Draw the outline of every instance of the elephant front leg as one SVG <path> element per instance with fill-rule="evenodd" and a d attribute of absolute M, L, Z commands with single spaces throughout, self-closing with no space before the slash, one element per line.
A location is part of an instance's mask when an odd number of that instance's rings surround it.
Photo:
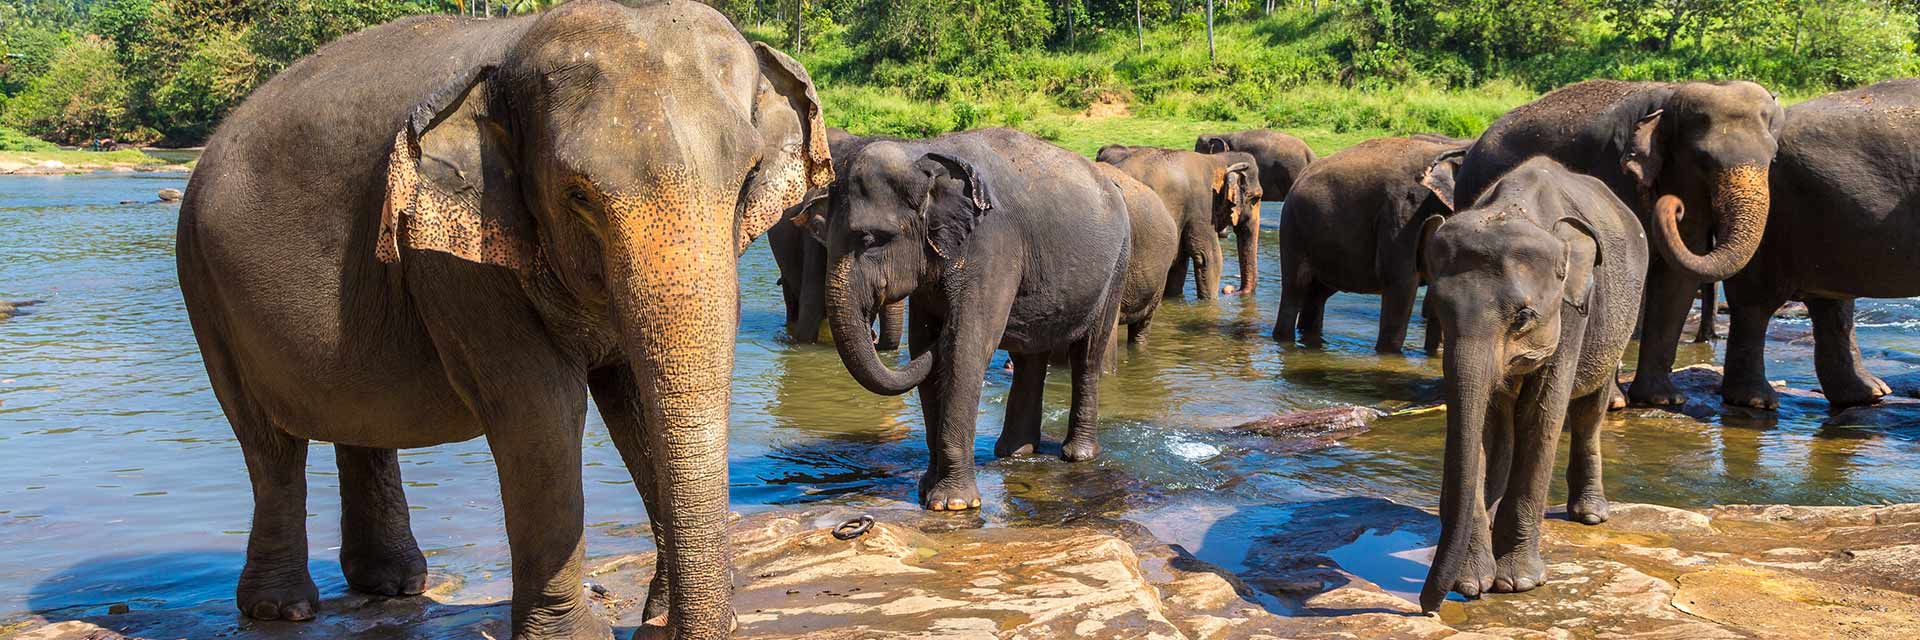
<path fill-rule="evenodd" d="M 995 446 L 995 455 L 1002 458 L 1032 453 L 1041 440 L 1042 398 L 1050 354 L 1009 354 L 1014 368 L 1013 384 L 1008 397 L 1003 431 Z"/>
<path fill-rule="evenodd" d="M 1814 331 L 1816 371 L 1823 393 L 1833 407 L 1846 407 L 1874 403 L 1891 392 L 1889 385 L 1866 370 L 1862 363 L 1863 358 L 1855 341 L 1854 320 L 1855 303 L 1852 299 L 1815 299 L 1806 300 Z"/>
<path fill-rule="evenodd" d="M 657 550 L 654 574 L 650 580 L 641 619 L 648 626 L 666 628 L 670 622 L 667 618 L 670 603 L 669 582 L 671 559 L 668 554 L 672 546 L 667 543 L 668 528 L 660 510 L 665 506 L 658 493 L 654 464 L 647 442 L 651 431 L 646 422 L 647 413 L 640 404 L 640 396 L 630 366 L 618 363 L 594 371 L 589 374 L 589 389 L 607 427 L 611 439 L 629 472 L 641 497 Z"/>
<path fill-rule="evenodd" d="M 1778 395 L 1766 378 L 1765 342 L 1771 318 L 1783 301 L 1771 300 L 1762 302 L 1738 299 L 1730 295 L 1731 317 L 1725 356 L 1725 365 L 1721 391 L 1723 402 L 1728 405 L 1770 410 L 1778 408 Z"/>
<path fill-rule="evenodd" d="M 1544 582 L 1545 568 L 1539 550 L 1543 519 L 1559 437 L 1567 412 L 1567 395 L 1572 371 L 1550 364 L 1524 384 L 1516 408 L 1510 452 L 1511 462 L 1504 494 L 1493 516 L 1492 535 L 1495 570 L 1490 592 L 1513 593 L 1531 590 Z M 1572 341 L 1562 340 L 1576 350 L 1580 342 L 1577 334 Z"/>
<path fill-rule="evenodd" d="M 1635 378 L 1628 392 L 1629 403 L 1644 406 L 1677 406 L 1685 403 L 1687 398 L 1672 381 L 1671 373 L 1684 321 L 1697 293 L 1697 284 L 1685 280 L 1683 276 L 1661 266 L 1655 266 L 1656 274 L 1650 274 L 1646 283 L 1646 297 L 1639 354 Z"/>
<path fill-rule="evenodd" d="M 1376 343 L 1376 352 L 1383 354 L 1401 354 L 1408 331 L 1418 286 L 1415 278 L 1394 282 L 1390 282 L 1383 292 L 1378 335 Z"/>
<path fill-rule="evenodd" d="M 502 503 L 510 548 L 513 590 L 512 609 L 512 634 L 515 639 L 552 638 L 609 638 L 612 628 L 591 611 L 584 599 L 582 565 L 584 555 L 581 441 L 584 424 L 584 398 L 545 410 L 505 412 L 509 416 L 482 417 L 500 479 Z M 550 394 L 506 394 L 530 409 L 565 397 L 554 389 Z"/>
<path fill-rule="evenodd" d="M 342 509 L 340 563 L 348 585 L 361 592 L 386 596 L 408 596 L 424 593 L 427 577 L 426 561 L 411 531 L 408 507 L 395 450 L 335 445 Z"/>
<path fill-rule="evenodd" d="M 1600 437 L 1602 423 L 1613 396 L 1618 393 L 1617 388 L 1610 382 L 1599 391 L 1586 397 L 1572 399 L 1567 408 L 1567 422 L 1571 435 L 1569 466 L 1567 471 L 1568 489 L 1567 510 L 1570 520 L 1595 526 L 1608 520 L 1608 503 L 1603 482 L 1603 460 Z"/>

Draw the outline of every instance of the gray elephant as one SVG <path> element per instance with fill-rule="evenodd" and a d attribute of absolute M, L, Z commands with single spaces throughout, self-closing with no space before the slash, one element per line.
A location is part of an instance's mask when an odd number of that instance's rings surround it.
<path fill-rule="evenodd" d="M 919 484 L 922 506 L 936 510 L 968 509 L 980 505 L 973 467 L 973 447 L 981 381 L 996 348 L 1013 354 L 1015 369 L 1005 428 L 994 451 L 1003 457 L 1032 451 L 1040 437 L 1041 397 L 1050 351 L 1072 349 L 1073 393 L 1069 432 L 1060 456 L 1074 462 L 1097 456 L 1098 384 L 1108 340 L 1115 327 L 1130 248 L 1130 225 L 1123 193 L 1084 158 L 1013 129 L 985 129 L 914 141 L 871 143 L 853 160 L 838 183 L 826 226 L 830 262 L 827 291 L 829 318 L 840 357 L 855 380 L 874 393 L 897 395 L 918 387 L 926 424 L 931 467 Z M 898 372 L 882 362 L 869 341 L 855 337 L 874 309 L 908 298 L 910 362 Z"/>
<path fill-rule="evenodd" d="M 1261 191 L 1260 200 L 1264 202 L 1281 202 L 1289 199 L 1293 186 L 1317 157 L 1311 147 L 1297 137 L 1265 128 L 1230 133 L 1201 135 L 1196 140 L 1194 151 L 1204 153 L 1244 152 L 1255 158 Z M 1258 247 L 1260 223 L 1259 207 L 1255 206 L 1234 225 L 1237 252 L 1241 257 L 1240 285 L 1223 291 L 1229 294 L 1254 294 L 1258 284 Z"/>
<path fill-rule="evenodd" d="M 1428 216 L 1452 212 L 1453 176 L 1464 154 L 1465 142 L 1396 137 L 1368 140 L 1313 163 L 1295 184 L 1279 229 L 1282 292 L 1273 338 L 1290 344 L 1297 338 L 1311 345 L 1320 343 L 1326 301 L 1334 292 L 1379 293 L 1382 297 L 1376 352 L 1401 353 L 1420 281 L 1414 255 L 1421 225 Z M 1430 336 L 1438 332 L 1428 325 Z"/>
<path fill-rule="evenodd" d="M 786 221 L 799 219 L 799 207 L 829 207 L 828 190 L 823 188 L 809 194 L 808 198 L 788 211 L 781 223 L 776 223 L 766 234 L 769 246 L 780 274 L 779 280 L 787 315 L 786 329 L 791 339 L 799 343 L 812 344 L 818 340 L 820 327 L 825 318 L 825 281 L 827 261 L 825 245 L 814 232 Z M 905 302 L 890 305 L 880 314 L 876 342 L 881 351 L 897 350 L 904 326 Z M 843 171 L 846 162 L 868 143 L 886 138 L 855 136 L 839 128 L 829 128 L 828 135 L 836 172 Z"/>
<path fill-rule="evenodd" d="M 1166 281 L 1171 266 L 1178 255 L 1180 224 L 1167 209 L 1160 197 L 1149 188 L 1112 165 L 1096 162 L 1095 167 L 1121 191 L 1126 204 L 1130 225 L 1130 250 L 1121 297 L 1118 324 L 1128 327 L 1128 343 L 1139 344 L 1145 341 L 1153 315 L 1163 300 Z"/>
<path fill-rule="evenodd" d="M 1600 179 L 1574 173 L 1549 158 L 1537 156 L 1490 185 L 1471 207 L 1449 217 L 1433 216 L 1424 221 L 1418 252 L 1435 314 L 1446 341 L 1443 365 L 1448 424 L 1440 512 L 1443 531 L 1420 598 L 1423 610 L 1434 611 L 1450 591 L 1472 598 L 1488 592 L 1525 592 L 1543 583 L 1546 568 L 1539 555 L 1540 532 L 1560 433 L 1567 426 L 1572 432 L 1567 513 L 1576 521 L 1594 525 L 1607 519 L 1599 435 L 1621 354 L 1632 333 L 1647 269 L 1648 247 L 1637 217 Z"/>
<path fill-rule="evenodd" d="M 678 638 L 721 638 L 729 632 L 727 428 L 738 304 L 737 256 L 809 190 L 829 183 L 833 173 L 818 100 L 806 72 L 789 57 L 744 39 L 720 13 L 698 3 L 664 2 L 635 7 L 581 0 L 533 16 L 488 20 L 423 15 L 350 35 L 301 60 L 253 92 L 216 130 L 187 189 L 176 236 L 180 285 L 213 389 L 239 441 L 254 488 L 254 510 L 237 605 L 254 619 L 307 619 L 320 609 L 308 568 L 306 458 L 309 439 L 335 443 L 342 500 L 340 565 L 352 589 L 385 595 L 420 594 L 427 565 L 411 533 L 396 450 L 486 437 L 499 473 L 512 570 L 514 638 L 607 637 L 611 629 L 583 602 L 582 436 L 590 393 L 634 479 L 661 552 L 643 618 L 664 617 Z"/>
<path fill-rule="evenodd" d="M 1886 383 L 1863 368 L 1854 333 L 1854 297 L 1890 298 L 1920 295 L 1920 255 L 1914 254 L 1920 220 L 1915 188 L 1920 185 L 1920 168 L 1911 161 L 1912 150 L 1920 147 L 1920 129 L 1911 118 L 1920 104 L 1920 80 L 1902 79 L 1820 97 L 1788 107 L 1771 175 L 1771 212 L 1763 241 L 1749 266 L 1723 284 L 1731 313 L 1722 396 L 1728 404 L 1771 409 L 1779 406 L 1775 391 L 1767 381 L 1764 352 L 1767 327 L 1774 312 L 1789 299 L 1805 300 L 1814 331 L 1815 366 L 1822 392 L 1834 407 L 1873 403 L 1891 391 Z M 1663 225 L 1667 208 L 1681 209 L 1687 205 L 1662 199 Z"/>
<path fill-rule="evenodd" d="M 1111 145 L 1102 148 L 1096 158 L 1100 162 L 1111 164 L 1156 192 L 1180 226 L 1178 255 L 1168 275 L 1164 297 L 1175 298 L 1181 296 L 1191 262 L 1197 299 L 1214 300 L 1217 292 L 1232 292 L 1219 286 L 1224 266 L 1219 239 L 1229 229 L 1236 229 L 1250 216 L 1256 216 L 1262 193 L 1255 158 L 1241 151 L 1210 154 L 1160 148 Z M 1257 253 L 1251 243 L 1238 255 L 1243 278 L 1257 273 Z M 1253 238 L 1258 233 L 1251 233 L 1240 237 Z"/>
<path fill-rule="evenodd" d="M 1701 284 L 1726 279 L 1746 264 L 1757 248 L 1767 224 L 1769 201 L 1768 171 L 1774 157 L 1783 117 L 1778 101 L 1764 88 L 1751 82 L 1666 83 L 1595 80 L 1569 85 L 1513 110 L 1494 123 L 1470 150 L 1456 177 L 1456 202 L 1473 202 L 1503 174 L 1535 155 L 1547 155 L 1577 172 L 1598 177 L 1655 233 L 1650 244 L 1658 258 L 1650 265 L 1635 378 L 1627 395 L 1632 403 L 1647 405 L 1673 405 L 1686 401 L 1669 376 L 1684 322 Z M 1654 224 L 1654 202 L 1671 194 L 1690 210 L 1709 214 L 1688 216 L 1676 225 Z"/>

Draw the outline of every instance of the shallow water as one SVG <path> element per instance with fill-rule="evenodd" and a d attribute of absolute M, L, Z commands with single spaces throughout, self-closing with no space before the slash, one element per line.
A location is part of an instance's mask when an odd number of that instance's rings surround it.
<path fill-rule="evenodd" d="M 184 187 L 183 175 L 103 175 L 0 180 L 0 300 L 45 299 L 0 329 L 0 623 L 32 611 L 54 616 L 94 611 L 120 601 L 146 610 L 230 598 L 244 548 L 251 498 L 240 453 L 208 387 L 178 293 L 172 257 L 175 206 L 145 203 L 162 187 Z M 1074 466 L 1046 456 L 996 461 L 991 454 L 1011 376 L 995 364 L 987 377 L 976 447 L 984 509 L 954 518 L 997 525 L 1048 524 L 1095 516 L 1130 518 L 1208 560 L 1239 570 L 1254 534 L 1287 521 L 1293 506 L 1357 494 L 1427 507 L 1435 503 L 1444 418 L 1439 412 L 1382 420 L 1368 433 L 1321 448 L 1232 432 L 1229 427 L 1263 415 L 1338 404 L 1375 405 L 1433 397 L 1439 367 L 1422 356 L 1380 357 L 1371 353 L 1377 298 L 1341 295 L 1330 301 L 1325 349 L 1282 348 L 1267 338 L 1278 297 L 1276 244 L 1268 229 L 1259 297 L 1204 304 L 1172 302 L 1162 308 L 1147 348 L 1128 352 L 1102 389 L 1103 458 Z M 927 456 L 915 397 L 874 397 L 848 378 L 830 347 L 789 345 L 772 261 L 764 247 L 753 247 L 742 260 L 743 325 L 739 333 L 731 442 L 732 501 L 742 511 L 825 501 L 908 501 Z M 1728 503 L 1858 504 L 1913 500 L 1920 490 L 1920 430 L 1823 429 L 1824 405 L 1791 400 L 1774 418 L 1610 419 L 1606 439 L 1608 491 L 1614 499 L 1688 506 Z M 466 578 L 471 597 L 507 597 L 507 556 L 493 465 L 483 441 L 402 452 L 414 529 L 435 570 Z M 589 418 L 586 481 L 590 555 L 600 556 L 648 549 L 641 504 L 596 415 Z M 1871 368 L 1883 376 L 1920 370 L 1920 301 L 1861 301 L 1859 331 Z M 1424 570 L 1418 535 L 1369 535 L 1335 552 L 1343 566 L 1397 592 L 1417 591 Z M 313 574 L 325 594 L 343 589 L 336 562 L 338 500 L 330 447 L 313 447 L 309 471 Z M 1776 320 L 1769 375 L 1797 387 L 1814 388 L 1806 320 Z M 1047 431 L 1056 444 L 1065 424 L 1068 375 L 1056 369 L 1047 386 Z M 1683 345 L 1682 363 L 1719 361 L 1718 345 Z"/>

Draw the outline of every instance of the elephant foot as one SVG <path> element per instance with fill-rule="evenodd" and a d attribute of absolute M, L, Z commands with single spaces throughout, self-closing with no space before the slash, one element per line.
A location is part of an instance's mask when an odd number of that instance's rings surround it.
<path fill-rule="evenodd" d="M 1086 438 L 1070 438 L 1062 445 L 1061 458 L 1069 462 L 1080 462 L 1094 459 L 1098 457 L 1100 449 L 1096 439 L 1090 437 Z"/>
<path fill-rule="evenodd" d="M 516 640 L 549 639 L 562 640 L 600 640 L 613 638 L 613 630 L 610 624 L 596 615 L 583 603 L 560 613 L 544 616 L 538 613 L 531 615 L 523 622 L 516 624 L 512 637 Z M 664 627 L 668 635 L 661 637 L 672 637 L 671 627 Z M 636 632 L 635 637 L 646 637 Z"/>
<path fill-rule="evenodd" d="M 1437 610 L 1447 593 L 1456 593 L 1468 599 L 1476 599 L 1491 591 L 1495 577 L 1496 565 L 1492 554 L 1487 550 L 1469 551 L 1469 557 L 1457 565 L 1453 565 L 1442 558 L 1436 558 L 1428 583 L 1421 596 L 1422 610 L 1429 612 Z M 1434 591 L 1435 586 L 1441 590 Z"/>
<path fill-rule="evenodd" d="M 1858 371 L 1847 377 L 1836 385 L 1822 384 L 1822 392 L 1827 398 L 1831 406 L 1838 408 L 1873 404 L 1892 392 L 1890 386 L 1878 377 L 1863 371 Z"/>
<path fill-rule="evenodd" d="M 937 482 L 930 487 L 922 487 L 922 505 L 924 509 L 938 511 L 958 511 L 977 508 L 982 504 L 977 487 L 970 477 L 963 481 L 956 480 Z"/>
<path fill-rule="evenodd" d="M 1032 438 L 1004 435 L 996 441 L 994 450 L 996 457 L 1003 458 L 1030 455 L 1034 453 L 1038 442 Z"/>
<path fill-rule="evenodd" d="M 1570 500 L 1566 505 L 1569 519 L 1574 522 L 1590 525 L 1597 525 L 1607 521 L 1608 517 L 1609 501 L 1602 495 L 1581 495 Z"/>
<path fill-rule="evenodd" d="M 1660 375 L 1637 378 L 1630 387 L 1627 394 L 1628 401 L 1635 406 L 1683 406 L 1688 400 L 1687 396 L 1676 387 L 1669 376 L 1663 373 Z"/>
<path fill-rule="evenodd" d="M 1545 579 L 1545 566 L 1536 551 L 1517 552 L 1497 560 L 1495 574 L 1487 591 L 1494 593 L 1519 593 L 1529 591 L 1543 584 Z"/>
<path fill-rule="evenodd" d="M 341 558 L 342 571 L 350 588 L 363 593 L 392 597 L 419 595 L 425 591 L 428 574 L 425 558 L 410 538 L 403 544 L 385 545 L 393 548 L 381 551 L 357 550 L 353 547 L 343 547 Z"/>
<path fill-rule="evenodd" d="M 1617 411 L 1627 408 L 1628 404 L 1625 390 L 1622 389 L 1616 384 L 1612 386 L 1612 392 L 1608 404 L 1607 411 Z"/>
<path fill-rule="evenodd" d="M 677 635 L 665 613 L 659 615 L 647 617 L 631 636 L 632 640 L 670 640 Z M 739 626 L 737 617 L 730 614 L 728 626 L 730 636 L 737 632 Z"/>
<path fill-rule="evenodd" d="M 236 593 L 236 601 L 240 610 L 249 617 L 259 620 L 307 621 L 312 619 L 319 608 L 318 589 L 309 576 L 302 556 L 298 562 L 272 568 L 260 568 L 259 563 L 248 562 L 241 575 Z"/>
<path fill-rule="evenodd" d="M 1377 354 L 1382 355 L 1390 355 L 1394 356 L 1403 355 L 1403 350 L 1401 345 L 1397 344 L 1392 344 L 1384 342 L 1378 342 L 1375 348 Z"/>
<path fill-rule="evenodd" d="M 1730 376 L 1722 383 L 1722 392 L 1723 404 L 1765 410 L 1776 410 L 1779 405 L 1778 395 L 1775 389 L 1764 380 L 1742 380 L 1734 376 Z"/>

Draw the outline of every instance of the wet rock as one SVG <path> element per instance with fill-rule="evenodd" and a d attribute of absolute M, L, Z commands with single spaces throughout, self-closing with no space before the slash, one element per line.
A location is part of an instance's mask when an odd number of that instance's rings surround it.
<path fill-rule="evenodd" d="M 1823 424 L 1827 427 L 1898 428 L 1920 426 L 1920 400 L 1889 395 L 1876 404 L 1850 407 L 1833 416 Z"/>
<path fill-rule="evenodd" d="M 1371 423 L 1386 414 L 1376 409 L 1356 406 L 1337 406 L 1266 417 L 1236 426 L 1233 430 L 1254 433 L 1271 437 L 1296 439 L 1319 438 L 1341 438 L 1365 432 L 1370 427 Z"/>
<path fill-rule="evenodd" d="M 177 202 L 181 200 L 184 194 L 181 189 L 167 188 L 162 188 L 157 193 L 158 199 L 163 202 Z"/>

